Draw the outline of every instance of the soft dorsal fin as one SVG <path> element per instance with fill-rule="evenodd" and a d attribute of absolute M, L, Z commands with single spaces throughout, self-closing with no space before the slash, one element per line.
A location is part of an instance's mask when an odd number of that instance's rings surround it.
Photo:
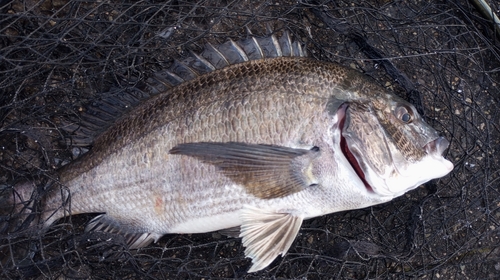
<path fill-rule="evenodd" d="M 59 127 L 68 133 L 67 143 L 73 146 L 88 147 L 93 143 L 94 139 L 108 128 L 119 118 L 124 114 L 136 106 L 141 102 L 149 98 L 152 94 L 134 87 L 122 89 L 113 88 L 108 92 L 103 93 L 98 101 L 96 100 L 89 104 L 85 104 L 79 111 L 78 115 L 71 115 L 64 119 L 58 119 Z"/>
<path fill-rule="evenodd" d="M 69 121 L 61 120 L 61 128 L 69 133 L 72 146 L 89 146 L 93 143 L 94 139 L 108 128 L 120 117 L 140 103 L 154 95 L 166 93 L 171 88 L 200 76 L 231 65 L 245 62 L 245 61 L 286 56 L 307 56 L 301 44 L 292 40 L 288 32 L 284 32 L 282 36 L 278 38 L 274 35 L 261 38 L 253 37 L 238 41 L 229 40 L 223 44 L 217 45 L 207 43 L 201 53 L 190 52 L 188 57 L 181 59 L 176 59 L 169 68 L 155 73 L 144 82 L 138 82 L 137 86 L 124 89 L 113 89 L 101 95 L 100 99 L 84 106 L 79 115 L 70 117 Z"/>

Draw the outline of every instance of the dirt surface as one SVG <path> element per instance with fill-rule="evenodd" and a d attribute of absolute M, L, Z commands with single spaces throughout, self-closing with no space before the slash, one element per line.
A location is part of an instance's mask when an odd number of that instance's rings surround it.
<path fill-rule="evenodd" d="M 8 191 L 15 181 L 29 180 L 36 184 L 40 194 L 33 197 L 36 203 L 43 195 L 43 189 L 56 179 L 55 170 L 88 149 L 87 140 L 73 137 L 60 127 L 61 120 L 78 116 L 88 105 L 108 94 L 140 85 L 155 72 L 169 66 L 173 58 L 185 56 L 191 50 L 200 51 L 206 42 L 221 43 L 230 38 L 235 40 L 245 38 L 251 33 L 260 35 L 287 30 L 306 45 L 309 56 L 325 61 L 334 61 L 361 71 L 415 104 L 423 113 L 428 122 L 451 141 L 447 156 L 456 165 L 453 173 L 385 204 L 360 210 L 337 213 L 306 221 L 288 253 L 260 272 L 247 274 L 251 259 L 245 258 L 240 240 L 213 233 L 190 235 L 166 235 L 157 243 L 135 252 L 125 250 L 117 237 L 99 233 L 84 233 L 83 228 L 92 215 L 75 216 L 59 222 L 44 233 L 27 231 L 23 225 L 13 225 L 13 217 L 3 215 L 0 224 L 1 279 L 91 278 L 96 279 L 200 279 L 215 278 L 400 279 L 414 277 L 425 279 L 494 279 L 500 277 L 500 187 L 498 154 L 500 145 L 500 48 L 500 39 L 489 22 L 468 1 L 335 1 L 320 3 L 301 1 L 65 1 L 4 1 L 0 2 L 0 191 Z M 491 9 L 499 15 L 500 4 L 490 1 Z"/>

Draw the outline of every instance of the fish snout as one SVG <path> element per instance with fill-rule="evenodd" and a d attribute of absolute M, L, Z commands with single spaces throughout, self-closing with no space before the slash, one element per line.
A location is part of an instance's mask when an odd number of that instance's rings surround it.
<path fill-rule="evenodd" d="M 426 144 L 424 148 L 428 154 L 433 154 L 442 155 L 444 151 L 448 148 L 450 143 L 449 142 L 447 139 L 441 136 L 430 142 Z"/>

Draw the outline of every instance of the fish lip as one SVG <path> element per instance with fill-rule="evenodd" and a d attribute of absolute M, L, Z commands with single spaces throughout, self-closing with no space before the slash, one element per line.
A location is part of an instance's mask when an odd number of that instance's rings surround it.
<path fill-rule="evenodd" d="M 441 136 L 433 140 L 428 143 L 424 146 L 424 150 L 430 155 L 434 155 L 441 156 L 445 150 L 449 147 L 449 141 L 445 138 Z"/>
<path fill-rule="evenodd" d="M 346 115 L 349 104 L 347 103 L 343 103 L 338 110 L 339 121 L 340 137 L 341 135 L 340 143 L 340 147 L 343 154 L 359 178 L 363 183 L 368 192 L 374 192 L 373 188 L 368 182 L 359 162 L 349 148 L 346 141 L 347 141 L 343 134 Z"/>

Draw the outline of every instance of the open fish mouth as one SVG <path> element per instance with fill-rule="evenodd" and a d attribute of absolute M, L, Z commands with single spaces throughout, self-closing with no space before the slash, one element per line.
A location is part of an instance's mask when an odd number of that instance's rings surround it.
<path fill-rule="evenodd" d="M 445 138 L 441 136 L 432 141 L 428 143 L 424 146 L 424 150 L 428 153 L 426 154 L 432 155 L 441 156 L 446 149 L 447 149 L 449 145 L 449 141 Z"/>
<path fill-rule="evenodd" d="M 345 138 L 342 133 L 344 129 L 345 119 L 346 115 L 346 111 L 348 107 L 348 103 L 344 103 L 338 108 L 339 126 L 341 138 L 340 143 L 340 147 L 343 154 L 354 170 L 357 175 L 363 183 L 366 189 L 370 192 L 374 192 L 372 186 L 368 182 L 364 173 L 358 161 L 354 155 L 353 155 L 348 146 Z"/>

